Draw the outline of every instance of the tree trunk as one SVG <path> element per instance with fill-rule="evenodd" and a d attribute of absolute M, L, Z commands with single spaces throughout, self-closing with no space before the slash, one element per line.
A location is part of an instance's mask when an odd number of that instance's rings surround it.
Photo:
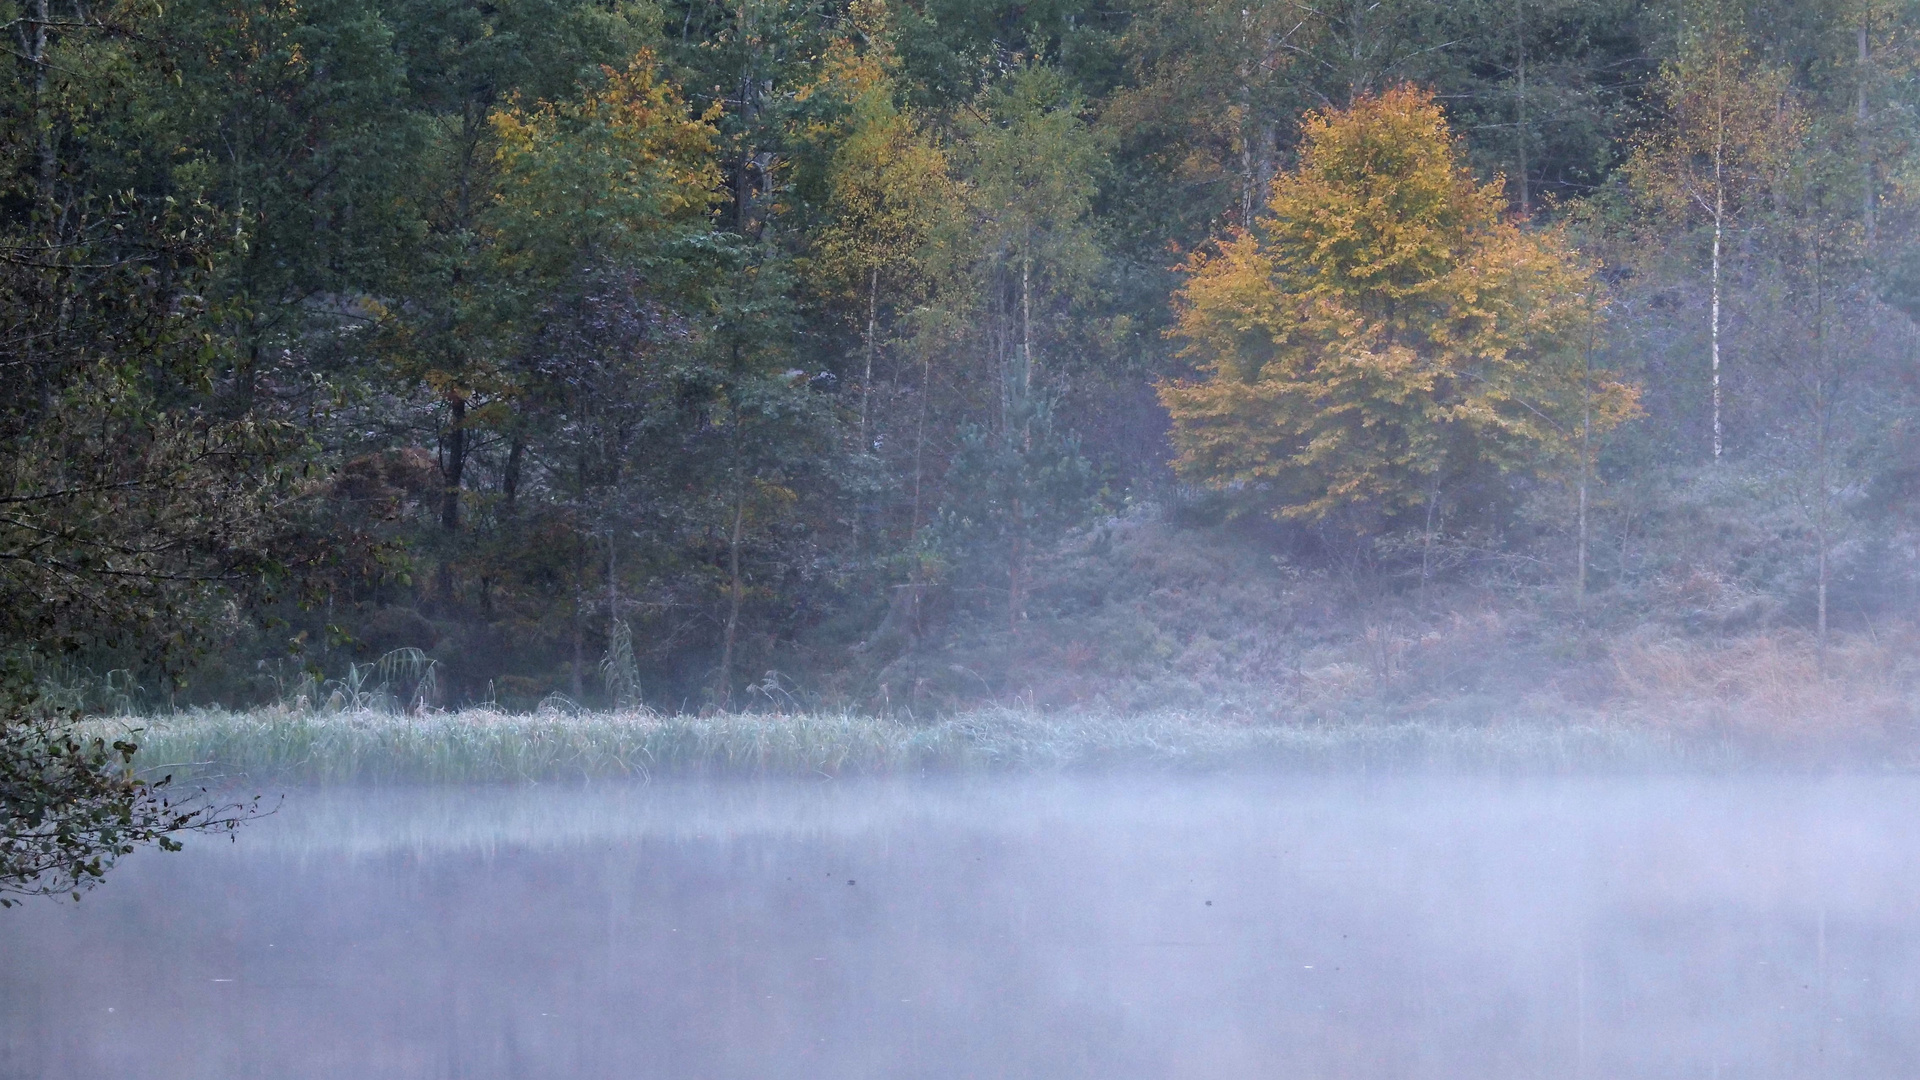
<path fill-rule="evenodd" d="M 878 268 L 877 264 L 870 269 L 868 318 L 866 329 L 866 344 L 865 367 L 861 390 L 859 428 L 861 453 L 866 453 L 870 447 L 868 436 L 869 404 L 877 344 L 877 314 Z"/>
<path fill-rule="evenodd" d="M 467 433 L 464 423 L 467 402 L 465 395 L 457 389 L 449 394 L 450 417 L 447 437 L 441 522 L 444 529 L 451 531 L 459 528 L 460 495 L 467 447 Z"/>
<path fill-rule="evenodd" d="M 505 513 L 510 518 L 514 515 L 516 498 L 523 465 L 525 444 L 523 437 L 516 432 L 511 439 L 508 457 L 502 478 L 502 495 Z"/>
<path fill-rule="evenodd" d="M 254 406 L 258 389 L 258 377 L 261 365 L 261 349 L 258 327 L 249 319 L 236 330 L 245 335 L 248 343 L 237 362 L 234 384 L 234 399 L 231 406 L 236 416 L 246 415 Z"/>
<path fill-rule="evenodd" d="M 1020 372 L 1020 399 L 1024 406 L 1031 397 L 1033 370 L 1033 356 L 1031 316 L 1031 295 L 1030 280 L 1031 258 L 1023 255 L 1021 280 L 1022 326 L 1022 360 Z M 1024 408 L 1022 433 L 1023 449 L 1030 449 L 1030 427 Z"/>
<path fill-rule="evenodd" d="M 1591 405 L 1590 380 L 1583 385 L 1583 401 L 1579 477 L 1578 482 L 1576 608 L 1584 611 L 1587 590 L 1588 570 L 1589 490 L 1591 470 Z"/>
<path fill-rule="evenodd" d="M 1419 602 L 1422 609 L 1426 609 L 1428 584 L 1430 576 L 1430 556 L 1435 533 L 1435 517 L 1439 493 L 1438 483 L 1427 494 L 1425 513 L 1425 528 L 1423 540 Z"/>
<path fill-rule="evenodd" d="M 577 704 L 583 699 L 585 658 L 584 652 L 585 582 L 586 563 L 585 538 L 576 533 L 574 557 L 574 597 L 572 627 L 572 652 L 571 685 L 573 701 Z"/>
<path fill-rule="evenodd" d="M 30 18 L 31 31 L 29 35 L 27 60 L 33 67 L 33 103 L 36 146 L 36 194 L 50 227 L 54 222 L 54 183 L 56 175 L 56 155 L 53 143 L 52 118 L 46 110 L 48 59 L 46 55 L 48 45 L 49 17 L 47 0 L 33 0 Z"/>
<path fill-rule="evenodd" d="M 607 549 L 607 581 L 608 627 L 609 642 L 614 641 L 615 627 L 619 620 L 620 600 L 617 571 L 617 536 L 615 530 L 609 525 Z"/>
<path fill-rule="evenodd" d="M 1022 454 L 1032 453 L 1032 411 L 1030 407 L 1032 392 L 1033 358 L 1031 327 L 1031 254 L 1023 253 L 1021 265 L 1021 339 L 1018 390 L 1021 425 L 1019 446 Z M 1024 519 L 1024 501 L 1017 493 L 1011 501 L 1012 520 L 1009 525 L 1012 536 L 1009 563 L 1009 629 L 1017 633 L 1023 609 L 1024 563 L 1027 552 Z M 1015 478 L 1016 487 L 1023 481 Z"/>
<path fill-rule="evenodd" d="M 1584 611 L 1588 576 L 1589 519 L 1589 488 L 1592 472 L 1592 361 L 1598 329 L 1598 313 L 1592 309 L 1593 293 L 1589 293 L 1589 334 L 1583 354 L 1580 466 L 1578 489 L 1576 607 Z"/>
<path fill-rule="evenodd" d="M 1721 371 L 1721 297 L 1723 229 L 1725 205 L 1724 198 L 1723 155 L 1724 129 L 1716 137 L 1714 153 L 1714 181 L 1713 232 L 1711 264 L 1711 306 L 1710 321 L 1711 367 L 1712 453 L 1716 463 L 1721 459 L 1723 449 Z"/>
<path fill-rule="evenodd" d="M 990 330 L 990 347 L 992 351 L 992 363 L 996 365 L 1000 376 L 998 390 L 999 416 L 999 433 L 1004 437 L 1010 437 L 1013 408 L 1012 398 L 1015 381 L 1011 320 L 1007 293 L 1010 283 L 996 273 L 992 293 L 992 316 Z"/>
<path fill-rule="evenodd" d="M 1816 530 L 1818 550 L 1817 555 L 1817 623 L 1816 638 L 1820 663 L 1824 671 L 1828 634 L 1829 547 L 1827 512 L 1824 502 L 1819 510 L 1819 523 Z"/>
<path fill-rule="evenodd" d="M 733 680 L 733 661 L 743 589 L 740 565 L 740 554 L 744 516 L 744 494 L 739 492 L 736 496 L 735 513 L 729 545 L 729 574 L 730 582 L 728 615 L 725 623 L 722 654 L 717 691 L 719 705 L 724 708 L 730 705 Z"/>
<path fill-rule="evenodd" d="M 1242 207 L 1242 227 L 1251 228 L 1257 200 L 1257 191 L 1254 177 L 1255 171 L 1250 143 L 1243 136 L 1241 150 L 1243 178 Z"/>
<path fill-rule="evenodd" d="M 915 443 L 912 491 L 912 514 L 908 542 L 918 547 L 923 511 L 923 460 L 930 379 L 930 353 L 922 353 L 922 377 Z M 922 635 L 921 604 L 924 590 L 922 561 L 916 550 L 908 583 L 912 589 L 913 635 L 917 640 Z"/>
<path fill-rule="evenodd" d="M 1875 241 L 1877 210 L 1876 176 L 1868 127 L 1869 117 L 1868 91 L 1871 74 L 1871 61 L 1869 28 L 1864 21 L 1857 31 L 1858 87 L 1856 105 L 1856 122 L 1862 186 L 1862 220 L 1865 239 L 1870 246 Z"/>
<path fill-rule="evenodd" d="M 1012 501 L 1012 533 L 1009 556 L 1009 629 L 1013 634 L 1018 632 L 1023 606 L 1023 574 L 1025 553 L 1025 539 L 1022 521 L 1022 501 L 1017 495 Z"/>
<path fill-rule="evenodd" d="M 1816 621 L 1817 659 L 1823 674 L 1826 667 L 1829 613 L 1828 609 L 1831 518 L 1831 392 L 1829 344 L 1826 327 L 1824 268 L 1820 254 L 1816 251 L 1813 260 L 1815 315 L 1815 380 L 1814 389 L 1815 453 Z"/>
<path fill-rule="evenodd" d="M 923 461 L 925 441 L 925 428 L 928 409 L 928 396 L 930 388 L 930 353 L 922 352 L 923 370 L 917 423 L 914 461 L 911 535 L 915 543 L 922 523 L 923 505 Z"/>
<path fill-rule="evenodd" d="M 1516 46 L 1517 50 L 1516 141 L 1518 173 L 1518 190 L 1520 214 L 1524 220 L 1531 220 L 1530 178 L 1529 173 L 1527 100 L 1527 60 L 1523 0 L 1515 0 L 1514 9 Z"/>
<path fill-rule="evenodd" d="M 754 3 L 744 2 L 739 5 L 736 21 L 739 42 L 750 45 L 738 78 L 738 99 L 731 111 L 739 118 L 742 133 L 737 168 L 733 183 L 735 233 L 744 237 L 754 236 L 755 225 L 753 205 L 758 194 L 753 175 L 756 166 L 754 150 L 750 143 L 757 122 L 759 90 L 755 67 L 759 54 L 755 46 Z"/>
<path fill-rule="evenodd" d="M 1587 449 L 1591 418 L 1583 415 L 1582 450 L 1583 464 L 1578 488 L 1577 563 L 1576 606 L 1583 610 L 1587 593 L 1589 476 L 1587 465 Z"/>
<path fill-rule="evenodd" d="M 1276 166 L 1278 143 L 1274 125 L 1260 112 L 1251 89 L 1243 84 L 1241 107 L 1244 115 L 1241 134 L 1241 167 L 1242 171 L 1241 224 L 1250 229 L 1264 206 Z"/>

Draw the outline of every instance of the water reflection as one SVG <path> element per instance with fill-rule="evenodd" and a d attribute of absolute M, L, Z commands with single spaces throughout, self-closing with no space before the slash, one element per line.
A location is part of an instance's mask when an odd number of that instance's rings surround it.
<path fill-rule="evenodd" d="M 294 793 L 281 814 L 228 844 L 201 841 L 182 856 L 139 856 L 85 902 L 0 912 L 0 1076 L 193 1078 L 824 1077 L 1887 1077 L 1920 1064 L 1919 784 L 1905 779 L 1377 780 L 1105 778 Z"/>

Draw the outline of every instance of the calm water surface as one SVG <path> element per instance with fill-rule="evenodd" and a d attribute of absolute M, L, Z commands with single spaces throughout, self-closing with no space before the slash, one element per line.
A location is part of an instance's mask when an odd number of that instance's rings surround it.
<path fill-rule="evenodd" d="M 1920 1075 L 1920 782 L 1908 779 L 1648 779 L 1644 780 L 1014 778 L 973 781 L 764 783 L 292 792 L 277 817 L 175 856 L 141 853 L 80 904 L 38 903 L 0 915 L 0 1077 L 172 1080 L 355 1078 L 1361 1077 L 1365 1078 L 1892 1077 Z"/>

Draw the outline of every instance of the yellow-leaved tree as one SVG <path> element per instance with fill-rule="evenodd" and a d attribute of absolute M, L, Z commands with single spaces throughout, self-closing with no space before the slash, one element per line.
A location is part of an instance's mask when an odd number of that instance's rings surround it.
<path fill-rule="evenodd" d="M 827 56 L 821 82 L 802 91 L 806 95 L 835 93 L 847 102 L 847 115 L 826 169 L 828 217 L 814 234 L 813 267 L 826 291 L 856 298 L 864 313 L 864 372 L 860 383 L 859 442 L 863 452 L 871 451 L 868 416 L 876 360 L 881 348 L 882 293 L 897 307 L 922 299 L 930 286 L 927 262 L 932 235 L 951 214 L 959 193 L 950 174 L 947 153 L 928 126 L 896 103 L 898 59 L 892 46 L 888 12 L 882 0 L 853 0 L 848 13 L 865 48 L 857 51 L 848 37 L 837 40 Z"/>
<path fill-rule="evenodd" d="M 715 113 L 696 117 L 675 86 L 659 78 L 654 55 L 644 51 L 623 70 L 602 68 L 602 83 L 586 89 L 578 100 L 499 108 L 491 116 L 501 186 L 491 218 L 503 266 L 524 275 L 553 280 L 592 260 L 656 258 L 666 238 L 703 228 L 708 210 L 718 201 L 721 179 L 716 154 Z"/>
<path fill-rule="evenodd" d="M 1456 486 L 1505 472 L 1575 465 L 1588 433 L 1604 431 L 1634 411 L 1633 387 L 1594 378 L 1587 365 L 1589 331 L 1599 309 L 1592 269 L 1560 230 L 1529 231 L 1507 218 L 1501 182 L 1476 182 L 1430 92 L 1400 86 L 1306 116 L 1298 168 L 1275 177 L 1264 215 L 1187 261 L 1174 332 L 1205 378 L 1162 383 L 1159 397 L 1172 416 L 1177 472 L 1213 487 L 1247 492 L 1277 517 L 1312 520 L 1351 510 L 1380 523 L 1424 511 L 1431 531 L 1435 507 Z"/>

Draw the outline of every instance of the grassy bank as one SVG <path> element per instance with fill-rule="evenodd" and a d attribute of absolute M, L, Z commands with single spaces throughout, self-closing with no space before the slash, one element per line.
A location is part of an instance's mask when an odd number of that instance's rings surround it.
<path fill-rule="evenodd" d="M 226 778 L 299 783 L 551 781 L 660 775 L 897 775 L 928 771 L 1050 771 L 1118 767 L 1183 770 L 1279 769 L 1342 770 L 1456 769 L 1537 772 L 1723 768 L 1754 760 L 1731 744 L 1616 722 L 1516 723 L 1470 726 L 1417 722 L 1322 725 L 1262 724 L 1167 713 L 1123 716 L 994 708 L 924 724 L 852 714 L 777 714 L 663 715 L 650 712 L 517 714 L 481 709 L 411 716 L 369 711 L 319 712 L 266 709 L 247 712 L 200 711 L 153 719 L 97 722 L 137 730 L 140 768 L 193 779 Z"/>

